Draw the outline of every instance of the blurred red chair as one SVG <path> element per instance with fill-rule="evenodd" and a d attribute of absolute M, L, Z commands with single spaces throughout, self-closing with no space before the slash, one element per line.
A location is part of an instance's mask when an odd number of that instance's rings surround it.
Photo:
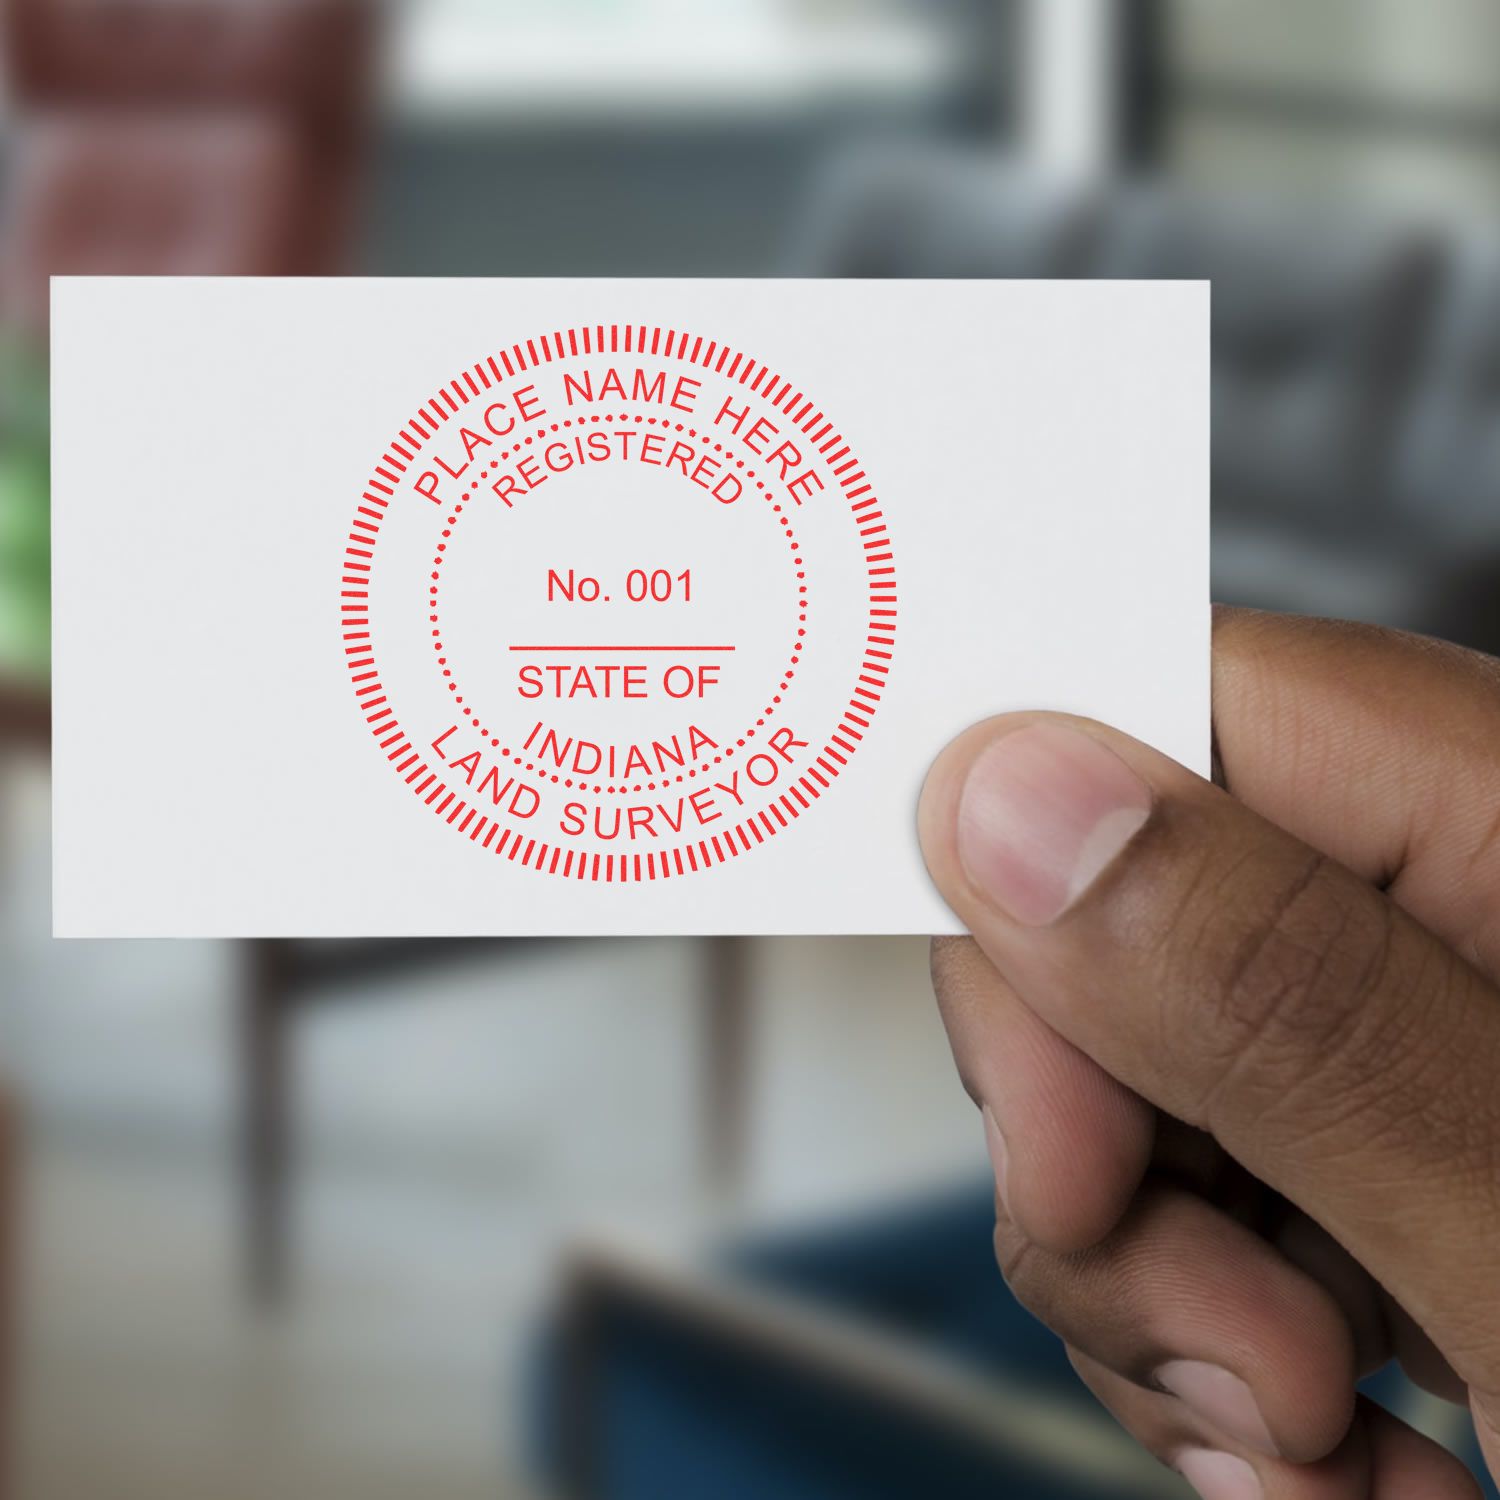
<path fill-rule="evenodd" d="M 4 262 L 5 303 L 30 327 L 44 327 L 49 275 L 263 274 L 297 265 L 296 145 L 277 124 L 252 117 L 224 117 L 198 123 L 189 132 L 172 118 L 132 116 L 106 124 L 95 118 L 61 114 L 28 121 L 22 128 L 10 195 Z"/>
<path fill-rule="evenodd" d="M 0 0 L 0 31 L 20 124 L 0 241 L 0 305 L 11 320 L 45 327 L 51 274 L 320 274 L 340 269 L 357 203 L 376 38 L 377 12 L 364 0 Z M 247 943 L 242 1012 L 243 1162 L 249 1281 L 255 1293 L 274 1298 L 286 1285 L 294 1135 L 289 1080 L 294 1016 L 321 994 L 348 993 L 363 976 L 460 956 L 475 944 Z M 703 1042 L 704 1171 L 714 1185 L 734 1181 L 745 1157 L 746 945 L 721 938 L 707 945 Z M 0 690 L 0 742 L 5 739 L 4 693 Z"/>
<path fill-rule="evenodd" d="M 366 0 L 5 0 L 5 34 L 12 76 L 26 104 L 51 106 L 79 104 L 257 108 L 296 119 L 316 150 L 344 151 L 351 144 L 368 87 L 373 42 L 373 12 Z"/>
<path fill-rule="evenodd" d="M 379 18 L 372 0 L 0 0 L 0 43 L 15 126 L 0 225 L 0 311 L 8 330 L 41 336 L 47 323 L 51 274 L 315 275 L 340 270 L 350 243 L 361 178 Z M 46 746 L 49 715 L 44 695 L 0 680 L 0 751 Z M 256 1181 L 277 1092 L 250 1048 L 252 1176 Z M 10 1133 L 0 1092 L 0 1282 L 4 1279 Z M 5 1295 L 0 1284 L 0 1469 L 4 1464 Z M 274 1184 L 255 1195 L 275 1200 Z"/>
<path fill-rule="evenodd" d="M 375 10 L 364 0 L 0 0 L 0 17 L 11 91 L 19 120 L 1 261 L 7 314 L 33 327 L 44 326 L 49 274 L 322 274 L 341 267 L 357 205 L 375 42 Z"/>

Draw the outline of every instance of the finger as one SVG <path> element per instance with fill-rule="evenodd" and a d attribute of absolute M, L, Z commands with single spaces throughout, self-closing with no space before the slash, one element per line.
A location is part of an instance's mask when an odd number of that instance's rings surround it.
<path fill-rule="evenodd" d="M 996 1230 L 996 1253 L 1017 1299 L 1069 1343 L 1141 1387 L 1167 1391 L 1189 1408 L 1200 1423 L 1243 1447 L 1304 1462 L 1326 1456 L 1342 1441 L 1352 1414 L 1357 1373 L 1354 1340 L 1334 1298 L 1254 1234 L 1191 1193 L 1148 1183 L 1118 1227 L 1095 1247 L 1068 1256 L 1049 1252 L 1027 1240 L 1018 1226 L 1002 1218 Z"/>
<path fill-rule="evenodd" d="M 1236 1447 L 1195 1422 L 1191 1414 L 1169 1398 L 1141 1389 L 1079 1351 L 1070 1348 L 1069 1355 L 1081 1379 L 1104 1406 L 1149 1451 L 1182 1474 L 1205 1500 L 1479 1500 L 1478 1486 L 1463 1465 L 1447 1451 L 1366 1399 L 1360 1397 L 1346 1438 L 1334 1453 L 1312 1464 L 1297 1464 Z"/>
<path fill-rule="evenodd" d="M 1300 1210 L 1292 1210 L 1268 1235 L 1268 1242 L 1293 1265 L 1324 1288 L 1337 1304 L 1354 1340 L 1356 1371 L 1361 1378 L 1382 1368 L 1392 1358 L 1398 1359 L 1409 1379 L 1432 1394 L 1459 1404 L 1468 1402 L 1468 1389 L 1419 1325 L 1338 1242 Z"/>
<path fill-rule="evenodd" d="M 1057 716 L 1013 715 L 975 727 L 942 753 L 924 789 L 920 819 L 924 852 L 938 887 L 1024 1002 L 1111 1073 L 1171 1114 L 1211 1132 L 1239 1162 L 1327 1227 L 1426 1327 L 1471 1388 L 1500 1389 L 1500 1284 L 1493 1247 L 1500 1242 L 1500 1089 L 1500 997 L 1479 975 L 1367 883 L 1283 833 L 1164 756 L 1106 727 Z"/>
<path fill-rule="evenodd" d="M 1383 1367 L 1393 1354 L 1393 1331 L 1386 1314 L 1386 1296 L 1362 1266 L 1320 1226 L 1299 1210 L 1293 1210 L 1270 1238 L 1270 1242 L 1282 1256 L 1322 1286 L 1339 1306 L 1354 1341 L 1356 1370 L 1360 1378 Z"/>
<path fill-rule="evenodd" d="M 1068 1356 L 1084 1384 L 1136 1440 L 1163 1463 L 1179 1472 L 1205 1500 L 1368 1500 L 1371 1474 L 1369 1445 L 1363 1427 L 1350 1429 L 1336 1453 L 1305 1466 L 1268 1456 L 1229 1441 L 1173 1397 L 1145 1390 L 1073 1346 Z"/>
<path fill-rule="evenodd" d="M 1340 621 L 1315 620 L 1221 607 L 1215 611 L 1213 685 L 1216 752 L 1225 784 L 1239 801 L 1376 884 L 1389 885 L 1392 898 L 1495 978 L 1500 976 L 1500 840 L 1496 837 L 1500 787 L 1494 747 L 1500 743 L 1500 661 L 1430 638 Z"/>
<path fill-rule="evenodd" d="M 1019 1000 L 970 938 L 935 938 L 931 955 L 934 986 L 961 1079 L 969 1094 L 984 1112 L 986 1133 L 1003 1209 L 1038 1243 L 1063 1252 L 1095 1243 L 1116 1223 L 1141 1179 L 1150 1156 L 1155 1111 L 1060 1036 Z"/>

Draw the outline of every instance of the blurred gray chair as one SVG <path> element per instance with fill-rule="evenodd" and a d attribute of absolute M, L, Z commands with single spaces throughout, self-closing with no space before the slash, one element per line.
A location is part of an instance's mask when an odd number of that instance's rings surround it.
<path fill-rule="evenodd" d="M 1468 243 L 1457 246 L 1437 304 L 1410 417 L 1403 428 L 1394 471 L 1394 497 L 1397 513 L 1410 522 L 1440 527 L 1456 540 L 1486 548 L 1500 547 L 1500 242 Z"/>
<path fill-rule="evenodd" d="M 1441 547 L 1444 565 L 1429 604 L 1427 627 L 1435 633 L 1495 650 L 1500 647 L 1500 240 L 1459 244 L 1440 296 L 1409 418 L 1402 426 L 1391 483 L 1395 525 L 1420 556 Z"/>
<path fill-rule="evenodd" d="M 808 234 L 799 241 L 791 270 L 804 275 L 907 277 L 1091 277 L 1208 279 L 1213 287 L 1212 339 L 1214 594 L 1225 601 L 1367 619 L 1442 634 L 1493 650 L 1500 642 L 1500 282 L 1500 254 L 1457 257 L 1466 264 L 1450 274 L 1451 247 L 1436 237 L 1341 206 L 1235 198 L 1142 182 L 1087 186 L 1058 182 L 997 157 L 933 147 L 837 158 L 821 175 Z"/>
<path fill-rule="evenodd" d="M 1083 190 L 1022 173 L 993 152 L 904 146 L 836 155 L 820 174 L 810 195 L 805 231 L 791 249 L 787 269 L 791 274 L 859 278 L 1071 278 L 1087 272 L 1100 210 L 1096 198 Z"/>
<path fill-rule="evenodd" d="M 1131 185 L 1112 192 L 1094 273 L 1101 276 L 1206 279 L 1212 283 L 1212 494 L 1214 510 L 1213 586 L 1216 598 L 1257 606 L 1380 619 L 1428 628 L 1428 581 L 1397 541 L 1389 494 L 1401 424 L 1419 378 L 1420 360 L 1443 265 L 1442 247 L 1430 237 L 1339 210 Z"/>
<path fill-rule="evenodd" d="M 1340 530 L 1379 501 L 1392 454 L 1393 423 L 1408 392 L 1441 264 L 1439 245 L 1425 237 L 1359 221 L 1349 212 L 1313 211 L 1307 207 L 1130 185 L 1111 194 L 1095 275 L 1128 278 L 1196 278 L 1212 282 L 1213 497 L 1220 512 L 1295 515 L 1307 529 Z"/>

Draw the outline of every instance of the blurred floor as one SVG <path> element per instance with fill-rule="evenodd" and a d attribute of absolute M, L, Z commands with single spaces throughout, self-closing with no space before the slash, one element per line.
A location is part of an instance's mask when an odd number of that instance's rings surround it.
<path fill-rule="evenodd" d="M 429 1496 L 439 1500 L 522 1494 L 497 1436 L 513 1405 L 497 1347 L 499 1331 L 522 1323 L 525 1258 L 503 1205 L 396 1183 L 366 1190 L 333 1177 L 315 1182 L 316 1215 L 295 1315 L 268 1319 L 252 1317 L 238 1294 L 232 1211 L 223 1176 L 190 1161 L 120 1160 L 79 1146 L 48 1148 L 33 1159 L 28 1317 L 31 1323 L 20 1416 L 20 1495 L 55 1500 L 100 1496 L 333 1497 Z"/>
<path fill-rule="evenodd" d="M 564 1240 L 586 1225 L 643 1228 L 672 1243 L 726 1221 L 701 1172 L 698 1063 L 700 951 L 686 942 L 584 943 L 477 962 L 311 1009 L 299 1027 L 297 1094 L 306 1153 L 299 1181 L 295 1294 L 284 1316 L 255 1317 L 243 1297 L 232 1153 L 232 949 L 212 944 L 51 945 L 42 935 L 48 883 L 46 786 L 40 772 L 11 780 L 5 805 L 17 890 L 0 933 L 9 979 L 0 1024 L 28 1080 L 29 1136 L 19 1448 L 22 1500 L 101 1496 L 458 1497 L 519 1494 L 526 1347 Z M 733 1221 L 801 1222 L 980 1168 L 983 1148 L 925 992 L 925 939 L 866 942 L 773 941 L 754 949 L 749 1158 Z"/>

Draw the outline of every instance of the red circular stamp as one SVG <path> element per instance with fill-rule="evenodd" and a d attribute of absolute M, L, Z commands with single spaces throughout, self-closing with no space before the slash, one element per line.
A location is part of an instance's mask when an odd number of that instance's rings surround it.
<path fill-rule="evenodd" d="M 381 452 L 356 506 L 342 561 L 340 633 L 356 701 L 380 751 L 419 803 L 478 851 L 562 879 L 615 883 L 668 880 L 737 860 L 800 826 L 846 775 L 870 729 L 896 657 L 897 597 L 895 554 L 874 484 L 833 418 L 795 383 L 748 354 L 696 333 L 638 324 L 593 324 L 523 339 L 470 366 L 419 406 Z"/>

